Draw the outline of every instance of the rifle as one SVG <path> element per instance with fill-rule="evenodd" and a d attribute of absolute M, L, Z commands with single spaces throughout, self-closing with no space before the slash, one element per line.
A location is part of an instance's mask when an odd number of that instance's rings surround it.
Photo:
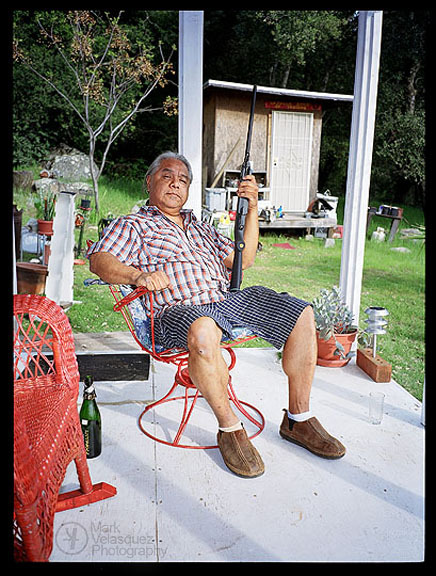
<path fill-rule="evenodd" d="M 246 216 L 248 212 L 248 206 L 249 202 L 247 198 L 238 197 L 235 224 L 235 251 L 231 278 L 230 291 L 239 291 L 242 278 L 242 254 L 245 247 L 244 237 L 245 223 Z M 253 87 L 251 107 L 247 136 L 244 160 L 241 167 L 240 180 L 243 180 L 247 174 L 251 174 L 250 160 L 250 154 L 251 142 L 257 87 L 255 84 Z"/>

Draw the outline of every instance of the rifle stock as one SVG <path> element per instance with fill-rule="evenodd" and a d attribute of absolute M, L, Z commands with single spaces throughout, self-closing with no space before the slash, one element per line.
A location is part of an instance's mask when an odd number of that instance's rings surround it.
<path fill-rule="evenodd" d="M 238 197 L 234 231 L 235 239 L 235 248 L 230 287 L 230 291 L 236 291 L 240 289 L 242 278 L 242 256 L 245 245 L 244 239 L 245 221 L 248 210 L 249 202 L 247 198 Z M 253 88 L 250 114 L 244 159 L 241 167 L 240 180 L 243 180 L 247 174 L 251 174 L 250 159 L 250 153 L 252 132 L 257 89 L 255 84 Z"/>

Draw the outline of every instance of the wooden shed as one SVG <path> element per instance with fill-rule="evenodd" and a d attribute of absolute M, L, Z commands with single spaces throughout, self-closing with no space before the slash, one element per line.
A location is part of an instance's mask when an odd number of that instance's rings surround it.
<path fill-rule="evenodd" d="M 258 86 L 251 149 L 252 168 L 260 186 L 260 198 L 275 207 L 292 214 L 304 213 L 311 199 L 317 196 L 323 109 L 328 106 L 352 102 L 354 96 Z M 213 80 L 209 80 L 204 84 L 203 149 L 203 190 L 212 187 L 224 188 L 231 191 L 237 178 L 244 155 L 252 91 L 253 85 Z"/>

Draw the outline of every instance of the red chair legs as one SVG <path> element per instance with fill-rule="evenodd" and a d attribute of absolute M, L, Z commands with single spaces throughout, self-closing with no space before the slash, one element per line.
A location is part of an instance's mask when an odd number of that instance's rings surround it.
<path fill-rule="evenodd" d="M 80 485 L 80 489 L 75 490 L 59 494 L 55 511 L 58 512 L 82 506 L 102 500 L 116 495 L 117 491 L 115 487 L 104 482 L 97 483 L 93 485 L 90 476 L 85 453 L 81 452 L 75 460 L 77 473 Z"/>
<path fill-rule="evenodd" d="M 121 312 L 133 337 L 141 348 L 147 352 L 156 360 L 177 366 L 177 371 L 174 382 L 167 394 L 158 400 L 146 406 L 139 417 L 139 427 L 146 436 L 160 443 L 175 447 L 197 449 L 206 449 L 217 448 L 218 444 L 210 445 L 203 445 L 187 444 L 182 442 L 182 438 L 187 428 L 198 399 L 203 397 L 195 387 L 190 379 L 187 366 L 188 362 L 188 351 L 181 349 L 170 349 L 159 352 L 156 348 L 154 329 L 153 294 L 143 287 L 139 287 L 124 296 L 119 286 L 110 285 L 110 289 L 116 302 L 113 310 Z M 146 429 L 143 419 L 150 411 L 173 401 L 182 401 L 182 413 L 177 431 L 171 440 L 161 437 Z M 246 402 L 239 400 L 232 385 L 231 377 L 229 375 L 228 392 L 229 399 L 241 414 L 257 429 L 255 433 L 248 437 L 252 439 L 262 432 L 265 424 L 263 415 L 257 408 Z M 136 333 L 135 320 L 143 329 L 148 323 L 144 304 L 132 310 L 131 307 L 136 300 L 143 297 L 148 300 L 150 317 L 148 329 L 151 341 L 144 345 Z M 230 358 L 230 364 L 228 370 L 232 370 L 236 363 L 236 354 L 231 347 L 243 342 L 254 339 L 256 335 L 250 334 L 225 343 L 221 347 L 228 351 Z M 174 395 L 179 385 L 185 390 L 182 395 Z"/>
<path fill-rule="evenodd" d="M 150 438 L 160 443 L 175 447 L 190 449 L 208 449 L 217 448 L 218 444 L 208 445 L 204 445 L 186 444 L 181 442 L 184 433 L 189 423 L 193 411 L 198 399 L 203 397 L 193 384 L 189 376 L 189 373 L 186 362 L 179 364 L 174 382 L 168 393 L 158 400 L 149 404 L 142 412 L 139 417 L 139 426 L 142 432 Z M 182 414 L 179 427 L 172 440 L 168 440 L 148 431 L 143 423 L 143 419 L 147 413 L 159 406 L 174 401 L 182 401 Z M 263 415 L 256 407 L 246 402 L 239 400 L 233 387 L 231 377 L 229 374 L 228 393 L 229 399 L 241 414 L 255 426 L 256 430 L 249 438 L 252 439 L 259 435 L 265 427 L 265 421 Z M 231 357 L 230 370 L 235 366 L 236 358 L 234 351 L 230 348 L 226 348 Z M 173 396 L 180 385 L 184 390 L 184 394 Z M 252 412 L 251 414 L 246 408 L 249 408 Z M 257 415 L 257 419 L 253 414 Z"/>

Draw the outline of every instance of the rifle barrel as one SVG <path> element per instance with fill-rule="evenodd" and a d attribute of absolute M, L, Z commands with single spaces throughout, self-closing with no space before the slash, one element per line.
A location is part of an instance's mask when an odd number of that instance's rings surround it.
<path fill-rule="evenodd" d="M 242 279 L 242 253 L 245 247 L 244 239 L 245 219 L 248 209 L 248 199 L 239 197 L 238 198 L 235 223 L 235 250 L 230 288 L 230 292 L 239 290 Z M 249 122 L 248 126 L 245 153 L 241 169 L 240 179 L 242 180 L 250 171 L 249 162 L 254 115 L 257 89 L 257 85 L 254 85 L 253 88 Z"/>
<path fill-rule="evenodd" d="M 257 90 L 257 85 L 254 85 L 253 88 L 251 105 L 249 121 L 248 129 L 247 134 L 245 154 L 244 158 L 244 162 L 248 161 L 250 153 L 251 145 L 252 132 L 254 117 L 254 113 L 256 100 Z"/>

